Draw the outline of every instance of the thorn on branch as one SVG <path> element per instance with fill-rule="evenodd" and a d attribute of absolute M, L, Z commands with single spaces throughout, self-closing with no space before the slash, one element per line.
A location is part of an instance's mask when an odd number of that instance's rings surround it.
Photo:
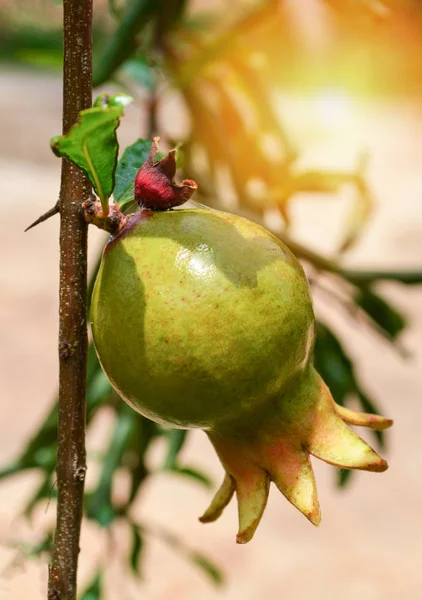
<path fill-rule="evenodd" d="M 59 201 L 57 201 L 57 202 L 54 207 L 53 207 L 41 216 L 29 226 L 25 229 L 25 233 L 26 232 L 32 228 L 43 222 L 47 220 L 51 217 L 59 213 L 60 211 Z"/>

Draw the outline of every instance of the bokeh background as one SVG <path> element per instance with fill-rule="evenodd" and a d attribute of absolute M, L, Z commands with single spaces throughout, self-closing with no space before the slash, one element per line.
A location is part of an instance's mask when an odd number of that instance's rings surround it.
<path fill-rule="evenodd" d="M 394 418 L 394 428 L 386 434 L 384 453 L 391 467 L 385 474 L 358 473 L 341 489 L 333 467 L 314 461 L 323 516 L 322 525 L 316 530 L 273 489 L 265 515 L 252 543 L 235 546 L 237 518 L 234 501 L 215 524 L 203 526 L 198 521 L 223 473 L 205 434 L 190 432 L 176 459 L 178 465 L 191 467 L 210 481 L 211 489 L 176 470 L 162 468 L 169 441 L 161 434 L 148 447 L 144 462 L 151 473 L 129 507 L 134 519 L 145 526 L 134 570 L 130 564 L 134 551 L 125 518 L 106 523 L 94 518 L 84 520 L 80 562 L 80 590 L 92 588 L 83 598 L 174 600 L 338 599 L 387 600 L 419 597 L 422 586 L 422 443 L 420 433 L 422 414 L 422 287 L 375 276 L 386 271 L 397 275 L 422 273 L 422 10 L 417 1 L 311 0 L 257 2 L 167 2 L 176 11 L 170 20 L 148 16 L 134 33 L 135 49 L 116 66 L 110 59 L 110 41 L 134 2 L 94 2 L 97 92 L 127 90 L 136 97 L 119 129 L 120 148 L 158 132 L 168 146 L 182 142 L 185 174 L 194 174 L 200 184 L 200 201 L 252 216 L 311 252 L 305 265 L 312 280 L 317 317 L 334 331 L 353 363 L 359 381 L 383 413 Z M 0 464 L 10 466 L 49 414 L 57 389 L 58 265 L 58 217 L 24 233 L 24 228 L 57 201 L 60 165 L 49 149 L 48 139 L 61 131 L 61 3 L 48 0 L 2 1 L 0 5 L 1 56 L 0 87 L 1 248 L 0 323 L 1 412 Z M 0 599 L 45 598 L 47 556 L 40 546 L 55 519 L 54 484 L 49 487 L 26 520 L 21 515 L 43 478 L 42 468 L 20 470 L 1 481 L 0 526 Z M 346 269 L 375 273 L 370 287 L 405 318 L 406 327 L 372 326 L 383 317 L 375 311 L 371 324 L 358 313 L 350 281 L 329 275 L 313 255 Z M 88 440 L 88 493 L 96 487 L 116 418 L 114 406 L 107 405 L 92 418 Z M 112 502 L 119 504 L 127 489 L 127 473 L 121 467 L 114 472 Z M 90 263 L 93 270 L 105 236 L 90 230 Z M 322 348 L 319 359 L 332 365 L 336 376 L 336 355 L 329 357 Z M 100 572 L 102 588 L 91 584 Z"/>

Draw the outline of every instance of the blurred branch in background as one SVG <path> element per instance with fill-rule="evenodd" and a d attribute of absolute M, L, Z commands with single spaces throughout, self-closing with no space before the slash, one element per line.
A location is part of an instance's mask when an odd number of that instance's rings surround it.
<path fill-rule="evenodd" d="M 358 36 L 367 61 L 377 65 L 377 85 L 383 86 L 392 64 L 406 64 L 405 55 L 422 43 L 422 5 L 414 1 L 342 0 L 313 1 L 327 18 L 336 47 L 331 80 L 327 80 L 325 46 L 312 56 L 292 23 L 292 5 L 296 8 L 296 18 L 302 19 L 298 4 L 264 0 L 210 13 L 191 10 L 191 3 L 183 0 L 134 0 L 123 2 L 108 0 L 98 8 L 95 26 L 94 82 L 96 86 L 114 80 L 139 89 L 149 117 L 149 135 L 157 133 L 170 144 L 183 146 L 177 158 L 183 165 L 184 176 L 199 182 L 198 202 L 247 216 L 273 230 L 308 267 L 311 284 L 335 302 L 336 310 L 362 328 L 362 335 L 382 336 L 396 350 L 401 351 L 399 337 L 407 325 L 405 317 L 378 290 L 379 281 L 394 281 L 404 285 L 422 284 L 422 263 L 418 271 L 379 271 L 347 269 L 342 264 L 343 254 L 358 242 L 376 204 L 367 179 L 367 153 L 359 152 L 354 170 L 301 168 L 302 140 L 296 139 L 276 109 L 276 94 L 290 83 L 309 91 L 318 76 L 325 87 L 339 81 L 346 90 L 354 81 L 360 92 L 367 83 L 363 67 L 356 62 L 351 72 L 339 68 L 338 55 L 348 56 L 348 44 Z M 194 466 L 184 464 L 181 455 L 188 433 L 166 429 L 141 417 L 121 402 L 103 374 L 91 344 L 89 349 L 87 385 L 87 419 L 88 437 L 100 413 L 113 414 L 113 427 L 99 458 L 88 457 L 99 469 L 98 479 L 86 496 L 84 516 L 103 528 L 112 529 L 117 522 L 124 520 L 131 542 L 130 555 L 121 559 L 130 563 L 132 573 L 138 578 L 146 538 L 158 535 L 205 572 L 214 583 L 222 583 L 222 575 L 216 566 L 168 532 L 135 521 L 132 508 L 147 481 L 164 470 L 210 488 L 209 477 Z M 291 209 L 298 194 L 329 194 L 335 201 L 345 186 L 354 192 L 354 201 L 336 255 L 325 257 L 293 238 Z M 33 26 L 25 16 L 27 2 L 13 7 L 1 6 L 9 13 L 0 26 L 4 35 L 1 60 L 51 69 L 61 63 L 61 41 L 55 21 L 61 9 L 46 1 L 47 11 L 43 14 L 44 24 Z M 319 317 L 315 364 L 341 406 L 357 401 L 364 412 L 383 412 L 361 383 L 349 351 L 332 328 Z M 3 479 L 24 470 L 37 470 L 43 475 L 24 512 L 29 517 L 36 507 L 55 498 L 57 407 L 56 403 L 18 457 L 0 472 Z M 183 140 L 173 140 L 160 124 L 160 111 L 165 98 L 174 91 L 181 96 L 191 124 Z M 117 169 L 139 169 L 148 151 L 149 142 L 136 140 L 124 153 Z M 160 438 L 166 445 L 166 454 L 159 469 L 149 470 L 146 456 L 152 442 Z M 82 598 L 100 598 L 107 564 L 102 564 Z M 383 51 L 390 37 L 401 40 L 405 23 L 409 45 L 398 49 L 397 56 Z M 129 480 L 126 496 L 117 500 L 113 490 L 116 476 L 123 472 Z M 131 211 L 133 190 L 117 190 L 116 201 Z M 38 546 L 27 553 L 38 555 L 50 549 L 51 533 L 49 529 Z M 338 483 L 343 486 L 350 480 L 351 471 L 338 471 Z M 385 445 L 384 433 L 373 432 L 377 446 Z M 415 60 L 411 68 L 422 70 L 422 61 Z M 88 293 L 88 303 L 95 277 L 93 273 Z M 400 76 L 394 80 L 400 92 Z"/>

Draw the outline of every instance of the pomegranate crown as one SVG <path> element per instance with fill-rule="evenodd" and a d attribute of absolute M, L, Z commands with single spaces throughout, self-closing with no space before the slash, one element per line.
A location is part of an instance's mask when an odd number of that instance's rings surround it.
<path fill-rule="evenodd" d="M 154 137 L 148 157 L 138 172 L 135 179 L 135 200 L 141 208 L 145 208 L 153 210 L 167 210 L 185 203 L 193 194 L 197 188 L 196 182 L 189 180 L 183 180 L 181 184 L 176 183 L 174 179 L 176 172 L 176 150 L 171 150 L 165 157 L 154 163 L 154 159 L 158 152 L 159 137 Z"/>

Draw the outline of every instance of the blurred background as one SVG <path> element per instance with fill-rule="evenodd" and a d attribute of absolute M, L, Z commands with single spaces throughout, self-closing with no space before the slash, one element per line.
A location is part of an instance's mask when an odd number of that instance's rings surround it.
<path fill-rule="evenodd" d="M 235 0 L 228 2 L 213 0 L 94 0 L 94 93 L 126 91 L 136 98 L 118 129 L 121 151 L 138 139 L 160 134 L 164 147 L 180 147 L 181 175 L 198 181 L 197 201 L 241 214 L 264 224 L 287 242 L 302 260 L 312 285 L 319 330 L 315 361 L 339 403 L 395 418 L 394 428 L 384 435 L 362 434 L 387 457 L 391 468 L 383 475 L 340 471 L 314 460 L 323 517 L 322 525 L 316 530 L 274 490 L 253 542 L 236 547 L 237 509 L 233 501 L 216 524 L 205 526 L 197 522 L 221 480 L 223 470 L 203 432 L 170 432 L 127 410 L 108 385 L 90 348 L 88 371 L 88 476 L 80 561 L 80 593 L 82 600 L 178 600 L 335 599 L 390 600 L 419 597 L 422 584 L 422 478 L 422 442 L 419 430 L 422 414 L 422 72 L 422 6 L 418 0 Z M 45 598 L 48 554 L 55 517 L 55 461 L 58 300 L 58 217 L 24 234 L 22 230 L 57 201 L 60 167 L 47 142 L 61 130 L 62 4 L 57 0 L 0 0 L 0 126 L 1 246 L 0 297 L 2 432 L 0 440 L 0 599 Z M 94 274 L 104 237 L 98 230 L 90 231 L 90 271 Z M 121 199 L 131 211 L 131 194 Z"/>

